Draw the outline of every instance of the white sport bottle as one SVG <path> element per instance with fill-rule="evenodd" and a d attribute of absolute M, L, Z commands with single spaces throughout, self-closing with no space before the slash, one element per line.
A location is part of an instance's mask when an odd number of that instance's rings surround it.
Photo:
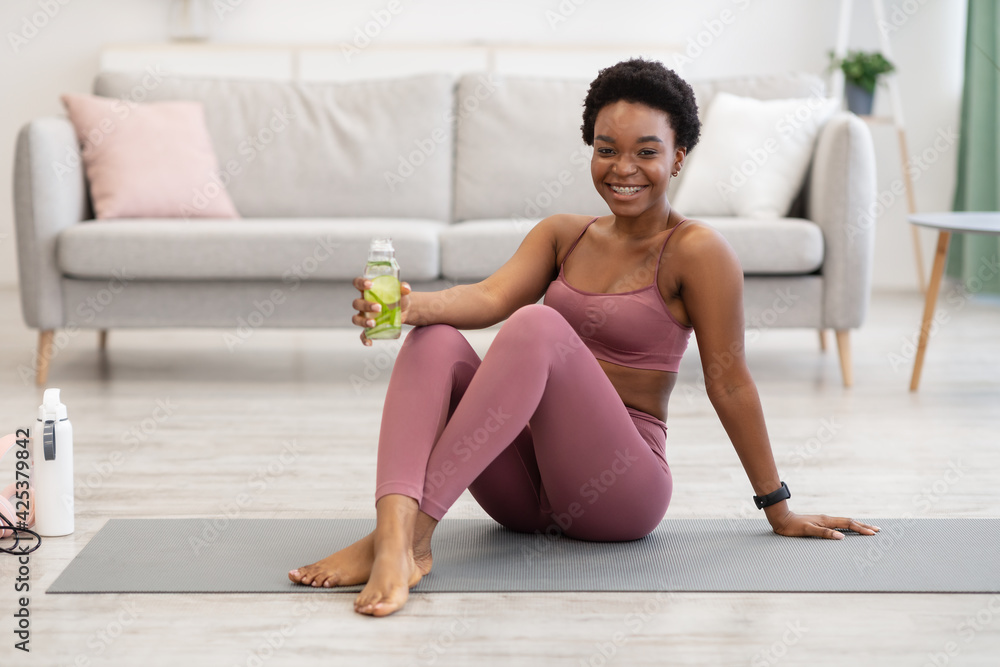
<path fill-rule="evenodd" d="M 32 440 L 32 479 L 34 487 L 35 515 L 35 532 L 44 537 L 66 536 L 74 531 L 73 434 L 66 407 L 60 400 L 60 391 L 57 387 L 45 390 Z"/>

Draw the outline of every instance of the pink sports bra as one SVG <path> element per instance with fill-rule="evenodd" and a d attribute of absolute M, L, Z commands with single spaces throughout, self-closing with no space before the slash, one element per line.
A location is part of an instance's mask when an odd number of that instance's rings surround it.
<path fill-rule="evenodd" d="M 558 277 L 551 282 L 545 294 L 543 303 L 560 312 L 581 338 L 597 359 L 632 368 L 677 372 L 693 328 L 682 325 L 670 314 L 657 286 L 659 264 L 670 236 L 686 219 L 677 224 L 668 234 L 660 251 L 652 284 L 640 289 L 618 293 L 601 293 L 587 292 L 574 288 L 566 282 L 564 272 L 565 263 L 586 231 L 599 218 L 595 218 L 584 229 L 570 248 L 560 267 Z"/>

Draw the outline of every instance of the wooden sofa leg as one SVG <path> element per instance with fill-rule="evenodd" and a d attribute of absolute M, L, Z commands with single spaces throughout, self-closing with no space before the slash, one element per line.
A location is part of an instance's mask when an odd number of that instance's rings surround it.
<path fill-rule="evenodd" d="M 852 365 L 850 346 L 849 330 L 836 330 L 836 338 L 844 386 L 849 387 L 853 386 Z"/>
<path fill-rule="evenodd" d="M 98 337 L 98 347 L 101 352 L 105 351 L 107 347 L 107 341 L 108 329 L 100 329 Z"/>
<path fill-rule="evenodd" d="M 821 352 L 826 352 L 827 348 L 826 330 L 822 328 L 818 330 L 819 338 L 819 343 Z"/>
<path fill-rule="evenodd" d="M 36 386 L 44 386 L 46 382 L 50 363 L 52 356 L 52 345 L 54 337 L 54 330 L 41 330 L 39 334 L 38 348 L 37 352 L 38 358 L 37 363 Z"/>

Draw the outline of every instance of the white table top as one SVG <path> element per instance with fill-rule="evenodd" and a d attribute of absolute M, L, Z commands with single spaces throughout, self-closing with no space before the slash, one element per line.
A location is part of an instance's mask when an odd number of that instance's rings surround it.
<path fill-rule="evenodd" d="M 992 234 L 1000 234 L 1000 212 L 942 212 L 940 213 L 921 213 L 908 215 L 908 219 L 911 224 L 947 231 Z"/>

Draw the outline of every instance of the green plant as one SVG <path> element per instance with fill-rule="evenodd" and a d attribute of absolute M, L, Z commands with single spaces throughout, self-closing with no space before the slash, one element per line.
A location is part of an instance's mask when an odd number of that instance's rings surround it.
<path fill-rule="evenodd" d="M 846 81 L 853 83 L 870 93 L 874 93 L 878 77 L 883 74 L 893 72 L 896 68 L 880 52 L 849 51 L 846 57 L 838 60 L 833 52 L 830 52 L 831 69 L 840 68 L 844 73 Z"/>

